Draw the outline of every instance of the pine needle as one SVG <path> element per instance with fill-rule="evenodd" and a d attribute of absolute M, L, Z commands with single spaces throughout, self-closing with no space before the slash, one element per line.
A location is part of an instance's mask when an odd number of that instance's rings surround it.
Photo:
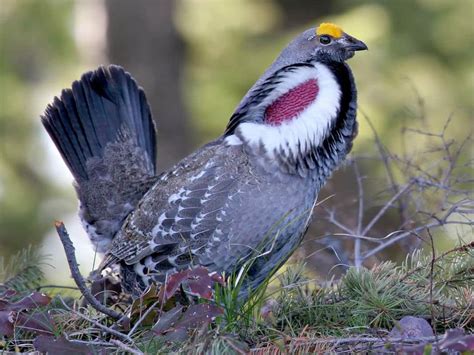
<path fill-rule="evenodd" d="M 10 257 L 7 261 L 5 257 L 0 257 L 0 290 L 5 289 L 12 289 L 19 292 L 32 290 L 40 286 L 41 281 L 43 280 L 44 276 L 41 266 L 45 265 L 45 261 L 46 257 L 38 252 L 38 250 L 30 246 Z"/>

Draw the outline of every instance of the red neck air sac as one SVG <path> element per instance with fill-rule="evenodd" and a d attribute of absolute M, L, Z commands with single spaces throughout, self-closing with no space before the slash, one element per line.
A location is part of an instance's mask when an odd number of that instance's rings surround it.
<path fill-rule="evenodd" d="M 312 103 L 313 103 L 317 96 L 319 91 L 319 87 L 316 79 L 310 79 L 291 89 L 287 92 L 279 97 L 265 109 L 265 122 L 272 125 L 279 125 L 284 122 L 292 120 Z"/>

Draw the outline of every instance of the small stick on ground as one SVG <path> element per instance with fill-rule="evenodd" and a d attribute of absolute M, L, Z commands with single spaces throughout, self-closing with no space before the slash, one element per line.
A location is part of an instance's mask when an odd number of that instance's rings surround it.
<path fill-rule="evenodd" d="M 435 324 L 436 324 L 435 312 L 434 308 L 433 297 L 433 286 L 434 270 L 436 259 L 436 251 L 435 249 L 433 237 L 431 233 L 430 229 L 427 229 L 427 232 L 430 238 L 430 242 L 432 251 L 430 266 L 430 294 L 429 292 L 430 303 L 431 321 L 433 325 L 433 330 L 436 338 L 435 347 L 434 351 L 439 352 L 438 343 L 438 336 Z"/>
<path fill-rule="evenodd" d="M 88 288 L 79 270 L 77 261 L 75 255 L 75 249 L 63 222 L 57 221 L 55 223 L 55 227 L 60 238 L 62 244 L 64 248 L 70 270 L 73 278 L 75 282 L 85 299 L 90 303 L 93 308 L 102 313 L 116 320 L 120 320 L 124 317 L 121 314 L 110 309 L 101 304 L 92 294 Z"/>
<path fill-rule="evenodd" d="M 89 322 L 99 328 L 105 332 L 118 338 L 120 338 L 133 344 L 133 339 L 132 339 L 125 334 L 104 325 L 99 322 L 88 317 L 80 312 L 77 311 L 69 307 L 62 298 L 59 298 L 62 304 L 65 308 L 79 317 Z"/>
<path fill-rule="evenodd" d="M 122 349 L 134 355 L 144 355 L 144 353 L 138 350 L 136 350 L 127 345 L 120 341 L 116 339 L 111 339 L 110 342 L 116 345 Z"/>

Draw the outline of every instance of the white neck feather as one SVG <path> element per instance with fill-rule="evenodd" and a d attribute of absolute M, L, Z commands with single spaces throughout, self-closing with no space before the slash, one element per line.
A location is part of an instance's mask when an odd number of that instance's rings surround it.
<path fill-rule="evenodd" d="M 340 106 L 341 89 L 335 77 L 325 64 L 315 63 L 310 67 L 300 67 L 287 73 L 283 79 L 265 99 L 254 109 L 250 110 L 248 114 L 253 115 L 262 115 L 256 117 L 255 122 L 243 122 L 236 128 L 235 133 L 226 138 L 226 143 L 230 145 L 246 144 L 253 148 L 263 147 L 268 158 L 274 158 L 276 154 L 295 155 L 307 152 L 311 149 L 321 144 L 326 137 L 333 121 L 336 119 Z M 311 79 L 316 79 L 319 87 L 319 92 L 314 101 L 294 118 L 279 125 L 271 125 L 263 123 L 265 108 L 286 92 Z"/>

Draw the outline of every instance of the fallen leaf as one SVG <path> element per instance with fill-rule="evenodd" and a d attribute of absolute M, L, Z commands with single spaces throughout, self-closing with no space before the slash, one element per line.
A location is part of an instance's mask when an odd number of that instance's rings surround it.
<path fill-rule="evenodd" d="M 160 335 L 164 333 L 168 330 L 173 327 L 183 314 L 182 309 L 183 311 L 183 306 L 176 306 L 176 307 L 167 312 L 164 312 L 160 317 L 156 323 L 152 328 L 152 330 L 156 333 Z"/>
<path fill-rule="evenodd" d="M 89 277 L 92 279 L 91 288 L 90 287 L 91 292 L 98 301 L 105 305 L 109 306 L 117 303 L 119 294 L 120 295 L 122 291 L 120 282 L 115 278 L 109 275 L 103 276 L 99 274 L 95 274 Z"/>
<path fill-rule="evenodd" d="M 0 299 L 0 311 L 19 311 L 38 308 L 39 307 L 48 305 L 51 301 L 50 297 L 42 293 L 38 292 L 34 292 L 29 295 L 15 302 L 9 302 L 8 299 Z"/>
<path fill-rule="evenodd" d="M 199 267 L 194 269 L 190 270 L 186 283 L 189 289 L 189 293 L 196 296 L 210 300 L 212 297 L 214 285 L 214 281 L 209 274 L 209 271 L 203 267 Z"/>
<path fill-rule="evenodd" d="M 186 270 L 170 275 L 167 280 L 165 288 L 165 300 L 167 300 L 174 296 L 181 285 L 185 288 L 186 292 L 192 295 L 207 299 L 212 299 L 214 284 L 216 283 L 225 284 L 222 276 L 214 272 L 210 273 L 205 267 L 198 267 L 197 268 Z"/>
<path fill-rule="evenodd" d="M 0 337 L 5 336 L 5 337 L 9 337 L 13 336 L 14 332 L 14 324 L 16 320 L 16 312 L 12 311 L 0 311 Z"/>
<path fill-rule="evenodd" d="M 185 329 L 197 328 L 205 324 L 209 324 L 214 321 L 217 316 L 223 314 L 223 309 L 215 305 L 209 304 L 196 304 L 189 306 L 179 321 L 175 324 L 174 328 L 187 328 Z"/>
<path fill-rule="evenodd" d="M 160 293 L 158 288 L 154 283 L 145 290 L 141 296 L 134 300 L 131 307 L 131 311 L 130 318 L 135 320 L 140 319 L 145 312 L 159 300 Z M 159 306 L 157 309 L 149 312 L 149 313 L 143 321 L 142 319 L 142 325 L 149 325 L 153 323 L 157 316 L 159 311 Z"/>
<path fill-rule="evenodd" d="M 55 330 L 55 325 L 53 321 L 48 312 L 37 312 L 31 313 L 20 312 L 17 316 L 15 327 L 26 331 L 33 332 L 39 334 L 53 334 Z"/>
<path fill-rule="evenodd" d="M 56 338 L 52 336 L 40 335 L 33 342 L 34 347 L 38 351 L 46 353 L 49 355 L 70 355 L 74 354 L 81 355 L 85 355 L 101 353 L 105 353 L 105 351 L 99 347 L 80 343 L 75 343 L 68 340 L 63 336 Z"/>
<path fill-rule="evenodd" d="M 189 270 L 186 270 L 170 275 L 166 280 L 164 296 L 165 301 L 171 298 L 176 292 L 179 288 L 183 281 L 187 279 L 189 272 Z"/>
<path fill-rule="evenodd" d="M 447 330 L 443 338 L 440 342 L 440 349 L 445 350 L 449 350 L 461 352 L 474 351 L 474 334 L 465 334 L 463 329 L 457 328 L 455 329 Z"/>
<path fill-rule="evenodd" d="M 181 342 L 187 339 L 188 337 L 187 329 L 183 328 L 179 328 L 177 329 L 173 329 L 166 333 L 165 337 L 166 341 L 173 342 Z"/>
<path fill-rule="evenodd" d="M 11 289 L 7 289 L 1 294 L 0 295 L 0 300 L 3 299 L 8 299 L 16 295 L 17 293 L 17 291 Z"/>
<path fill-rule="evenodd" d="M 389 334 L 391 337 L 398 338 L 407 338 L 428 337 L 434 335 L 433 331 L 429 323 L 425 319 L 411 316 L 405 316 L 398 322 L 396 324 Z"/>

